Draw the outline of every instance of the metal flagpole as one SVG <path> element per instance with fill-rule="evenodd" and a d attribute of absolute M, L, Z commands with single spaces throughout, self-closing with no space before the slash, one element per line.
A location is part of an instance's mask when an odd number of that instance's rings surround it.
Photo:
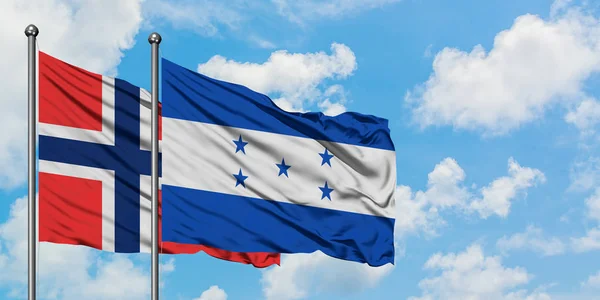
<path fill-rule="evenodd" d="M 151 33 L 148 40 L 151 45 L 151 96 L 152 100 L 151 113 L 151 124 L 152 128 L 151 133 L 151 158 L 152 162 L 151 173 L 151 183 L 152 187 L 151 194 L 152 229 L 151 232 L 152 236 L 151 241 L 152 246 L 151 251 L 152 256 L 151 263 L 152 283 L 151 281 L 152 295 L 151 300 L 159 300 L 159 272 L 158 225 L 158 187 L 159 183 L 158 170 L 158 83 L 159 45 L 162 39 L 158 33 Z"/>
<path fill-rule="evenodd" d="M 37 240 L 36 231 L 37 227 L 36 216 L 36 140 L 37 135 L 36 130 L 36 75 L 37 71 L 36 64 L 36 38 L 39 32 L 38 28 L 32 24 L 25 28 L 25 34 L 28 39 L 28 300 L 36 300 L 36 248 Z"/>

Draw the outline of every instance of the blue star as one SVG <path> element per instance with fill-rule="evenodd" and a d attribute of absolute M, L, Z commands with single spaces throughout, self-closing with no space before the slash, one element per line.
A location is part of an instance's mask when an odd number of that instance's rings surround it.
<path fill-rule="evenodd" d="M 287 171 L 292 166 L 285 164 L 285 161 L 282 157 L 282 163 L 280 164 L 276 164 L 279 168 L 279 172 L 278 176 L 284 174 L 289 178 Z"/>
<path fill-rule="evenodd" d="M 322 157 L 322 161 L 321 166 L 325 164 L 326 163 L 331 167 L 330 159 L 334 156 L 330 154 L 329 153 L 327 148 L 326 148 L 324 153 L 320 153 L 318 154 Z"/>
<path fill-rule="evenodd" d="M 241 150 L 246 155 L 244 147 L 248 144 L 248 142 L 244 142 L 242 139 L 241 135 L 240 135 L 238 140 L 233 140 L 236 146 L 236 153 Z"/>
<path fill-rule="evenodd" d="M 324 187 L 319 187 L 319 188 L 322 192 L 322 198 L 320 199 L 324 199 L 326 197 L 331 201 L 330 193 L 331 195 L 331 193 L 334 189 L 329 188 L 328 185 L 327 181 L 326 180 Z"/>
<path fill-rule="evenodd" d="M 246 187 L 244 181 L 249 177 L 242 174 L 242 171 L 240 167 L 239 173 L 236 175 L 237 174 L 232 174 L 236 179 L 236 187 L 241 184 L 245 189 Z"/>

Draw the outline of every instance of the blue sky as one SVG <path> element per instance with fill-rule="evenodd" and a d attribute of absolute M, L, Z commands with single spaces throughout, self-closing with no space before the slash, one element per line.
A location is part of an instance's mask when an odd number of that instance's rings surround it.
<path fill-rule="evenodd" d="M 334 114 L 347 110 L 388 118 L 397 156 L 397 265 L 374 269 L 354 263 L 338 261 L 318 254 L 283 256 L 282 266 L 261 270 L 245 265 L 221 261 L 202 254 L 164 257 L 162 299 L 481 299 L 600 299 L 600 135 L 596 132 L 600 123 L 599 81 L 600 63 L 600 6 L 592 1 L 546 1 L 336 0 L 295 2 L 284 0 L 247 2 L 138 0 L 101 2 L 57 0 L 43 4 L 34 2 L 28 11 L 11 0 L 0 3 L 0 11 L 10 13 L 0 22 L 3 39 L 18 46 L 3 50 L 0 86 L 7 94 L 0 101 L 8 113 L 0 125 L 9 129 L 0 143 L 0 267 L 0 298 L 11 299 L 25 296 L 25 203 L 15 199 L 25 196 L 25 64 L 23 27 L 32 22 L 40 27 L 39 49 L 95 72 L 117 76 L 149 90 L 150 50 L 146 37 L 155 30 L 162 35 L 162 56 L 184 66 L 224 80 L 240 83 L 271 96 L 279 106 L 292 110 L 318 111 Z M 114 255 L 85 248 L 41 244 L 40 283 L 43 299 L 145 299 L 149 298 L 149 255 Z"/>

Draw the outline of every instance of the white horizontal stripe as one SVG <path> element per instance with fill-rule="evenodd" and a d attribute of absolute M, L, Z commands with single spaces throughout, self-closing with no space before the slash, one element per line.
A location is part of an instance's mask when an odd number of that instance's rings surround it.
<path fill-rule="evenodd" d="M 114 145 L 114 141 L 115 101 L 115 95 L 114 78 L 103 76 L 102 79 L 102 131 L 76 128 L 39 122 L 39 134 L 42 135 L 94 143 L 109 145 Z"/>
<path fill-rule="evenodd" d="M 395 162 L 395 152 L 386 150 L 314 140 L 305 138 L 168 118 L 163 118 L 163 184 L 208 191 L 266 199 L 323 208 L 394 218 Z M 245 146 L 246 156 L 241 152 L 235 153 L 236 146 L 232 141 L 238 139 L 240 135 L 249 144 Z M 283 157 L 291 167 L 288 171 L 289 179 L 284 175 L 278 176 L 279 168 L 275 165 L 281 163 Z M 322 199 L 322 191 L 318 188 L 324 186 L 325 180 L 334 190 L 331 195 L 332 200 Z M 246 188 L 235 185 L 236 181 L 233 174 L 237 174 L 241 167 L 244 176 L 250 176 L 245 180 Z M 322 159 L 319 153 L 324 153 L 325 147 L 335 156 L 331 160 L 331 168 L 328 164 L 321 165 Z"/>
<path fill-rule="evenodd" d="M 82 166 L 43 160 L 39 160 L 39 172 L 66 176 L 101 181 L 102 183 L 102 250 L 114 252 L 115 248 L 115 196 L 115 178 L 114 171 L 110 170 Z M 81 199 L 81 201 L 86 201 L 86 199 Z"/>

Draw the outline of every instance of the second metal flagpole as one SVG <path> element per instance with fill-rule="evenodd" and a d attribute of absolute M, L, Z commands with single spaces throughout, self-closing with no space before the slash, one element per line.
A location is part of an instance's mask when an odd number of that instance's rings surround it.
<path fill-rule="evenodd" d="M 36 300 L 36 247 L 37 243 L 36 196 L 36 139 L 37 135 L 36 126 L 37 122 L 36 113 L 36 76 L 37 72 L 36 59 L 36 38 L 39 32 L 38 28 L 32 24 L 25 28 L 25 34 L 28 39 L 28 300 Z"/>
<path fill-rule="evenodd" d="M 158 144 L 158 83 L 159 45 L 162 39 L 158 33 L 151 33 L 148 40 L 151 45 L 151 97 L 152 101 L 151 106 L 151 166 L 151 211 L 152 215 L 151 244 L 151 296 L 152 300 L 159 300 L 159 264 L 158 231 L 158 189 L 159 185 L 158 166 L 158 155 L 159 151 Z"/>

